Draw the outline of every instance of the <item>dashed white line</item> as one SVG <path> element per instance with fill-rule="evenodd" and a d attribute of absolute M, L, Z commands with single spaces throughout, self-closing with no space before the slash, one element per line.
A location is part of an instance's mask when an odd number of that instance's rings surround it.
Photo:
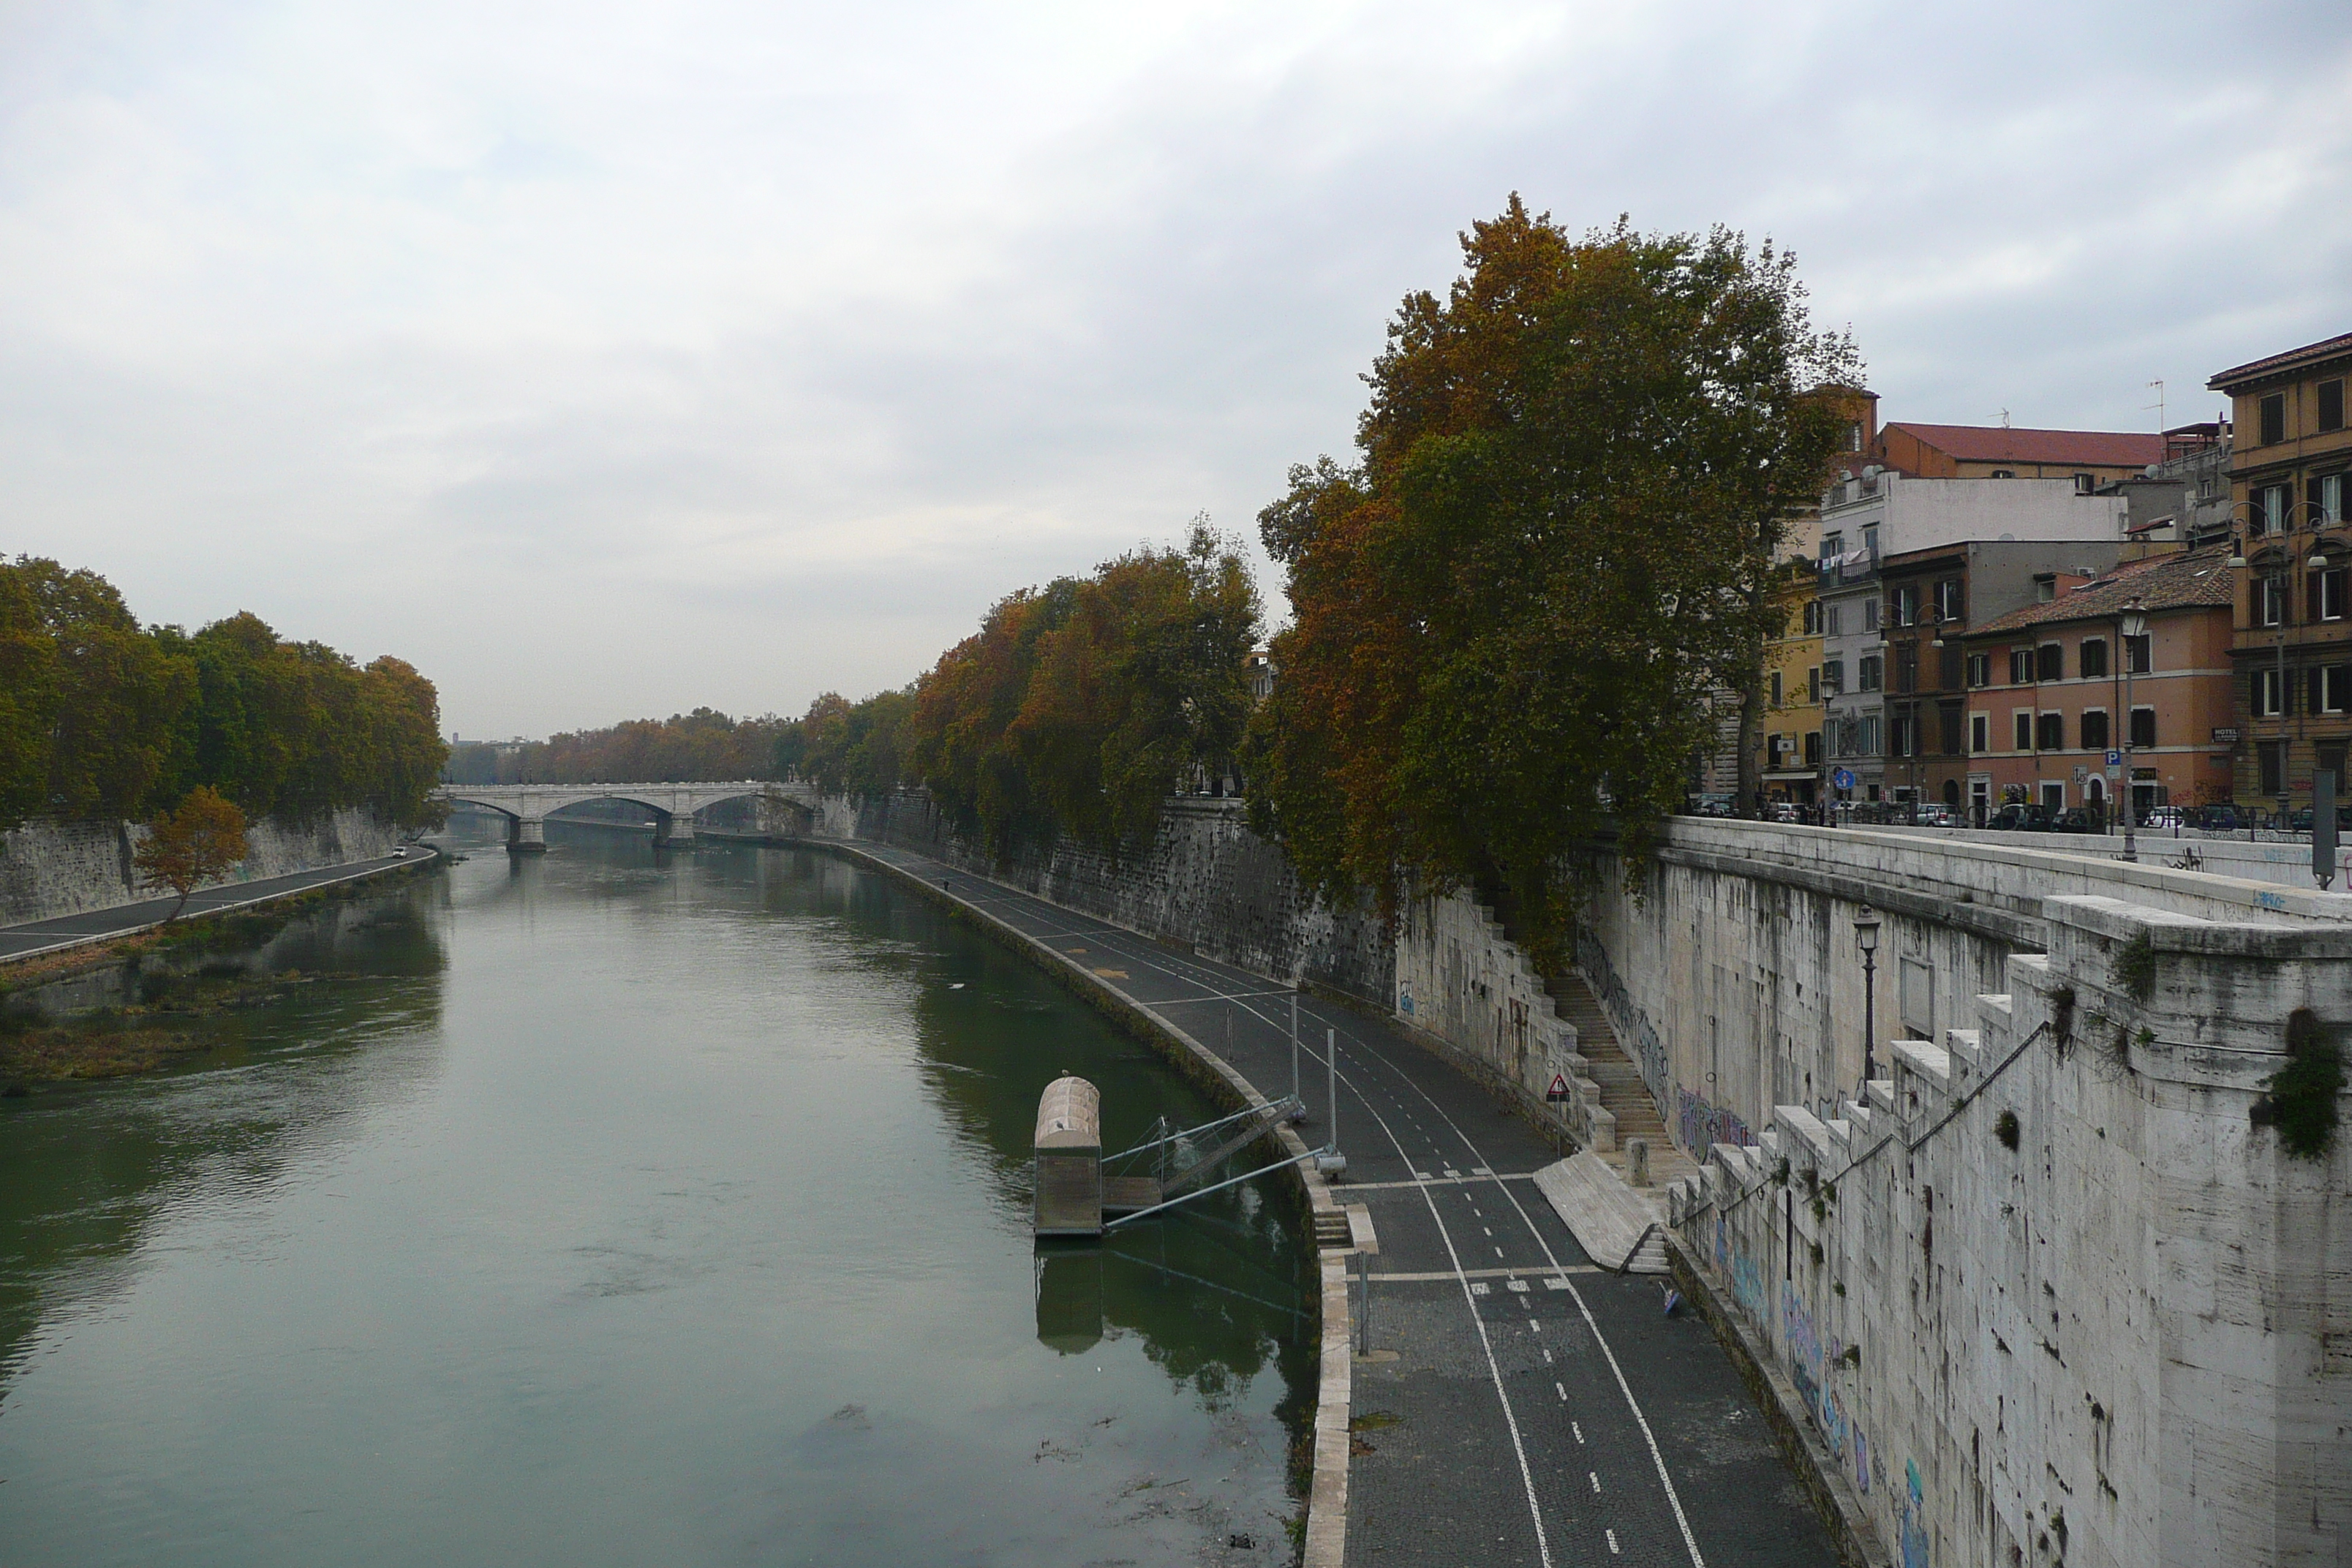
<path fill-rule="evenodd" d="M 1572 1432 L 1578 1444 L 1583 1445 L 1586 1440 L 1580 1427 L 1580 1423 L 1572 1421 L 1571 1426 Z"/>
<path fill-rule="evenodd" d="M 1598 1494 L 1601 1490 L 1601 1485 L 1598 1479 L 1597 1472 L 1588 1472 L 1592 1492 Z"/>
<path fill-rule="evenodd" d="M 1556 1381 L 1555 1384 L 1556 1392 L 1560 1401 L 1564 1403 L 1568 1400 L 1563 1383 Z"/>
<path fill-rule="evenodd" d="M 1621 1554 L 1620 1550 L 1613 1529 L 1604 1531 L 1612 1555 Z"/>

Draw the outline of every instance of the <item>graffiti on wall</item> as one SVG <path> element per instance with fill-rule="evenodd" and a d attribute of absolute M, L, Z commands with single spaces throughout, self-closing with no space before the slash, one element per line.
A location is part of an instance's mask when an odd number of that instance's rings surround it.
<path fill-rule="evenodd" d="M 1732 1268 L 1734 1299 L 1759 1325 L 1763 1322 L 1767 1310 L 1767 1300 L 1760 1273 L 1753 1259 L 1741 1253 L 1734 1258 Z"/>
<path fill-rule="evenodd" d="M 1751 1146 L 1757 1142 L 1745 1121 L 1727 1109 L 1712 1106 L 1702 1097 L 1689 1090 L 1678 1089 L 1678 1137 L 1683 1147 L 1700 1156 L 1715 1143 Z"/>
<path fill-rule="evenodd" d="M 1896 1499 L 1901 1568 L 1930 1568 L 1929 1546 L 1925 1524 L 1921 1479 L 1916 1462 L 1906 1459 L 1905 1467 L 1908 1497 Z"/>

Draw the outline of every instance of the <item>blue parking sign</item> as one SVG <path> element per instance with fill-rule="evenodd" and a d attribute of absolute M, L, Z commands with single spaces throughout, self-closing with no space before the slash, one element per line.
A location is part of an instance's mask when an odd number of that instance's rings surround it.
<path fill-rule="evenodd" d="M 2109 768 L 2120 767 L 2122 761 L 2122 753 L 2116 750 L 2109 750 L 2105 755 L 2105 766 Z"/>

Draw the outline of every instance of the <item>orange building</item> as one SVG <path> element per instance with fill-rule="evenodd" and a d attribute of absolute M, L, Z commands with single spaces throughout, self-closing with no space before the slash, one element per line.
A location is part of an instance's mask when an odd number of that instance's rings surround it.
<path fill-rule="evenodd" d="M 2228 544 L 2130 562 L 2087 583 L 1990 622 L 1965 637 L 1972 794 L 1991 806 L 2025 801 L 2055 810 L 2091 805 L 2111 815 L 2123 763 L 2110 769 L 2106 756 L 2128 750 L 2132 796 L 2140 813 L 2158 805 L 2200 805 L 2231 798 L 2231 761 L 2238 736 L 2231 662 L 2235 588 Z M 2125 617 L 2134 612 L 2146 616 L 2147 632 L 2126 638 Z"/>
<path fill-rule="evenodd" d="M 2004 479 L 2073 479 L 2085 493 L 2108 481 L 2142 478 L 2147 466 L 2161 462 L 2167 455 L 2165 437 L 2157 434 L 2017 428 L 1894 422 L 1882 426 L 1876 443 L 1879 462 L 1906 474 L 1923 478 Z"/>

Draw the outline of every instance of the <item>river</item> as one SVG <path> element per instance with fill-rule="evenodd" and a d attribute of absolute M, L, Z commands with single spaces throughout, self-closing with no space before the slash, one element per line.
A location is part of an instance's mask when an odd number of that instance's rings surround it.
<path fill-rule="evenodd" d="M 0 1563 L 54 1564 L 1052 1564 L 1288 1562 L 1289 1447 L 1313 1401 L 1310 1255 L 1288 1217 L 1246 1187 L 1095 1247 L 1041 1253 L 1028 1234 L 1028 1146 L 1039 1089 L 1065 1068 L 1102 1086 L 1108 1143 L 1139 1141 L 1156 1115 L 1204 1121 L 1215 1111 L 1172 1070 L 1025 963 L 887 879 L 819 852 L 719 847 L 658 856 L 641 837 L 551 825 L 554 853 L 520 861 L 478 841 L 463 862 L 301 919 L 253 959 L 289 982 L 260 1005 L 199 1018 L 205 1046 L 159 1075 L 0 1100 Z"/>

